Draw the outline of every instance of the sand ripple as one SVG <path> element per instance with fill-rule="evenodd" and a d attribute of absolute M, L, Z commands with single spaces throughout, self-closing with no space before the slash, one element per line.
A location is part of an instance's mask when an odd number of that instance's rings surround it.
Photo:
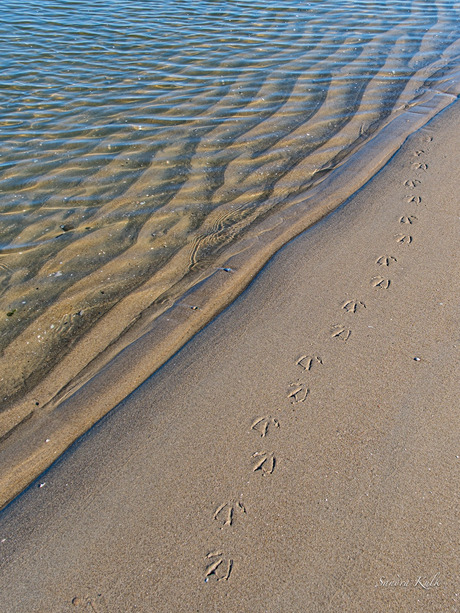
<path fill-rule="evenodd" d="M 114 14 L 105 2 L 74 1 L 57 8 L 49 2 L 29 2 L 27 10 L 18 2 L 7 0 L 8 23 L 0 22 L 5 69 L 3 73 L 0 160 L 0 362 L 2 393 L 5 401 L 29 390 L 78 344 L 73 370 L 69 369 L 69 381 L 142 319 L 143 313 L 158 314 L 195 283 L 223 251 L 268 216 L 289 206 L 383 125 L 394 112 L 403 109 L 439 82 L 460 57 L 458 6 L 452 2 L 315 2 L 299 7 L 299 2 L 241 2 L 130 2 Z M 109 329 L 98 328 L 97 339 L 81 348 L 106 314 L 117 308 Z"/>

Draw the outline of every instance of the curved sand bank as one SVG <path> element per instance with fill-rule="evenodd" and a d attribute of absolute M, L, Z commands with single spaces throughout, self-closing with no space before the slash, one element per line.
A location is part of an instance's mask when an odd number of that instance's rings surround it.
<path fill-rule="evenodd" d="M 225 250 L 212 268 L 197 272 L 194 286 L 178 301 L 143 308 L 152 301 L 150 295 L 157 283 L 156 279 L 122 301 L 100 320 L 91 332 L 86 336 L 24 397 L 3 410 L 0 416 L 0 506 L 4 506 L 46 468 L 75 440 L 151 375 L 218 313 L 236 298 L 273 254 L 288 241 L 338 207 L 377 173 L 398 149 L 407 137 L 454 100 L 459 89 L 459 73 L 453 73 L 438 83 L 439 89 L 426 94 L 411 107 L 394 114 L 388 124 L 340 166 L 308 191 L 308 195 L 287 199 L 279 212 L 270 216 L 245 234 L 244 238 Z M 424 77 L 421 73 L 409 86 L 413 88 Z M 52 438 L 53 444 L 44 443 L 47 438 Z M 9 361 L 6 352 L 3 360 Z M 180 286 L 174 289 L 180 293 Z"/>
<path fill-rule="evenodd" d="M 357 612 L 362 611 L 441 613 L 458 611 L 458 465 L 458 167 L 460 160 L 460 106 L 458 102 L 410 137 L 387 165 L 342 208 L 282 249 L 240 298 L 85 436 L 31 488 L 3 511 L 0 520 L 2 609 L 9 612 L 93 610 L 102 613 L 145 611 Z M 55 431 L 76 417 L 77 398 L 96 407 L 116 382 L 130 379 L 149 354 L 148 337 L 129 348 L 124 369 L 110 366 L 53 413 L 35 426 L 36 441 L 53 449 Z M 208 281 L 217 284 L 231 277 L 221 270 Z M 235 253 L 231 275 L 240 274 Z"/>

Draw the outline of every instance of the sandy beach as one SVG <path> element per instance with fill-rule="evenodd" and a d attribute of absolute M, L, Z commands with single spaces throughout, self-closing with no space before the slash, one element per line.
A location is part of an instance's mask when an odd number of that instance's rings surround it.
<path fill-rule="evenodd" d="M 340 208 L 281 249 L 237 300 L 77 442 L 29 488 L 0 513 L 1 609 L 6 613 L 84 611 L 100 613 L 151 612 L 374 612 L 453 613 L 459 610 L 459 473 L 458 296 L 459 292 L 458 171 L 460 160 L 460 105 L 456 102 L 411 136 L 378 174 Z"/>

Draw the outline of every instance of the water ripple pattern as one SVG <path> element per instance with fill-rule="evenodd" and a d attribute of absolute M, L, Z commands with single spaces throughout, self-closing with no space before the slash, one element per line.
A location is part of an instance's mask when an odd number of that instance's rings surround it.
<path fill-rule="evenodd" d="M 211 265 L 218 252 L 339 163 L 360 141 L 376 131 L 394 109 L 410 102 L 433 84 L 440 71 L 459 62 L 459 4 L 434 0 L 366 1 L 360 0 L 268 1 L 225 0 L 71 0 L 59 3 L 49 0 L 3 0 L 0 15 L 1 82 L 0 97 L 0 376 L 4 400 L 31 387 L 47 371 L 113 307 L 129 296 L 139 296 L 131 316 L 182 292 L 197 271 Z"/>

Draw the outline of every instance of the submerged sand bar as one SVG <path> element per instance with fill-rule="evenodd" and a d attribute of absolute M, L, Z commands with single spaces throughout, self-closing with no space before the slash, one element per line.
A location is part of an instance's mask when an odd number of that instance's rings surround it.
<path fill-rule="evenodd" d="M 38 482 L 4 510 L 0 520 L 2 608 L 7 612 L 68 611 L 91 606 L 99 613 L 137 611 L 207 611 L 250 612 L 382 611 L 453 612 L 459 608 L 458 504 L 460 453 L 458 445 L 459 240 L 458 169 L 460 162 L 460 107 L 457 102 L 407 139 L 388 163 L 386 132 L 380 132 L 383 169 L 334 213 L 285 246 L 236 301 L 70 449 Z M 110 392 L 121 383 L 135 387 L 148 376 L 153 346 L 147 334 L 30 431 L 38 455 L 26 455 L 2 486 L 11 498 L 16 480 L 42 461 L 45 445 L 54 445 L 54 436 L 69 443 L 81 427 L 78 406 L 92 406 L 95 422 L 116 399 Z M 225 293 L 226 274 L 241 274 L 241 285 L 247 284 L 237 253 L 227 263 L 234 273 L 219 272 L 208 280 Z M 0 456 L 3 467 L 15 456 L 14 437 Z M 345 168 L 341 179 L 347 184 L 355 177 Z M 274 221 L 267 232 L 276 232 Z"/>

